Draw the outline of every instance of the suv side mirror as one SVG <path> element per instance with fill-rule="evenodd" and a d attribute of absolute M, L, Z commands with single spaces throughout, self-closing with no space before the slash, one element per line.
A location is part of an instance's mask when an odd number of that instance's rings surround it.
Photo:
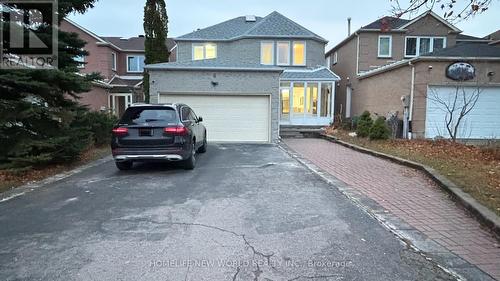
<path fill-rule="evenodd" d="M 199 119 L 196 121 L 200 122 L 203 122 L 203 118 L 201 116 L 197 118 Z"/>

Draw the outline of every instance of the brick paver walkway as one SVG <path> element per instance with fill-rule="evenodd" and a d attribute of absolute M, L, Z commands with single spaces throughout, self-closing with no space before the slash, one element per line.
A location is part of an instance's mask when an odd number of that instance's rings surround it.
<path fill-rule="evenodd" d="M 319 167 L 377 202 L 386 209 L 457 255 L 474 264 L 498 280 L 500 280 L 500 250 L 497 240 L 463 209 L 459 207 L 437 186 L 426 176 L 419 171 L 385 160 L 352 150 L 337 144 L 319 139 L 285 139 L 285 143 L 292 149 Z"/>

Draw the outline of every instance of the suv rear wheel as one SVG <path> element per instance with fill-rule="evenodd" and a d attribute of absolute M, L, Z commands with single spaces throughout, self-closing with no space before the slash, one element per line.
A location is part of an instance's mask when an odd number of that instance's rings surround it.
<path fill-rule="evenodd" d="M 133 164 L 133 162 L 129 161 L 125 161 L 123 162 L 115 162 L 116 166 L 119 170 L 130 170 L 132 168 Z"/>
<path fill-rule="evenodd" d="M 182 166 L 187 170 L 191 170 L 195 168 L 196 161 L 195 156 L 196 151 L 195 146 L 195 142 L 193 141 L 190 157 L 182 162 Z"/>

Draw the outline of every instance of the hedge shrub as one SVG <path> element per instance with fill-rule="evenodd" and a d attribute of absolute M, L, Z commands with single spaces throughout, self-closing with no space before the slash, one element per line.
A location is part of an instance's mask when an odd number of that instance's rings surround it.
<path fill-rule="evenodd" d="M 373 124 L 373 120 L 370 116 L 370 112 L 368 111 L 364 111 L 362 115 L 359 118 L 357 122 L 357 126 L 356 131 L 358 137 L 368 137 L 370 133 L 370 128 L 371 128 Z"/>
<path fill-rule="evenodd" d="M 370 129 L 369 136 L 370 139 L 375 140 L 385 140 L 389 138 L 391 132 L 386 123 L 384 118 L 382 117 L 378 117 Z"/>

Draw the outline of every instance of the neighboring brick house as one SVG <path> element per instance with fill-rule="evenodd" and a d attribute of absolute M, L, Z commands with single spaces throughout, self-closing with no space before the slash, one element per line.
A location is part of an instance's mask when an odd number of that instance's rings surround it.
<path fill-rule="evenodd" d="M 359 29 L 326 53 L 327 64 L 333 71 L 341 76 L 342 80 L 337 86 L 336 113 L 346 117 L 358 116 L 365 110 L 380 116 L 386 116 L 392 112 L 398 112 L 399 119 L 404 119 L 405 104 L 409 131 L 408 137 L 426 138 L 447 137 L 444 128 L 445 113 L 441 112 L 429 94 L 431 92 L 443 97 L 450 94 L 458 82 L 447 77 L 446 73 L 448 66 L 456 62 L 463 62 L 475 69 L 475 75 L 471 81 L 460 82 L 469 96 L 480 86 L 481 96 L 474 109 L 462 124 L 460 138 L 478 139 L 487 138 L 500 138 L 500 54 L 500 50 L 490 38 L 479 38 L 462 34 L 460 30 L 432 12 L 427 12 L 411 20 L 385 17 Z"/>
<path fill-rule="evenodd" d="M 121 115 L 130 104 L 143 101 L 142 81 L 144 66 L 144 44 L 145 38 L 141 36 L 129 38 L 99 36 L 68 19 L 66 19 L 61 22 L 60 28 L 64 31 L 77 33 L 81 39 L 87 42 L 84 49 L 90 53 L 87 57 L 75 58 L 83 63 L 79 68 L 81 73 L 89 73 L 98 72 L 104 77 L 102 81 L 95 82 L 91 91 L 80 95 L 79 102 L 87 106 L 93 110 L 102 111 L 109 111 L 117 115 Z M 175 61 L 175 51 L 176 45 L 174 41 L 169 38 L 166 43 L 171 54 L 170 61 Z"/>
<path fill-rule="evenodd" d="M 334 100 L 335 94 L 333 84 L 341 79 L 325 67 L 325 50 L 326 40 L 277 12 L 273 12 L 265 17 L 247 16 L 238 17 L 176 38 L 177 46 L 177 62 L 147 65 L 146 69 L 150 72 L 151 101 L 160 103 L 179 102 L 186 103 L 194 109 L 195 113 L 201 115 L 207 128 L 209 141 L 258 142 L 274 142 L 278 140 L 280 125 L 306 126 L 311 125 L 329 125 L 333 120 Z"/>

